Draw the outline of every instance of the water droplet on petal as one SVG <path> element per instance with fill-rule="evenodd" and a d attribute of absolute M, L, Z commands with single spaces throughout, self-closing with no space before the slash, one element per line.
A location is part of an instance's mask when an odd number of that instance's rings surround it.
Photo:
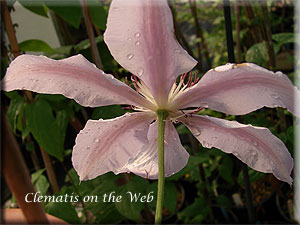
<path fill-rule="evenodd" d="M 258 146 L 258 143 L 255 141 L 253 141 L 254 146 Z"/>
<path fill-rule="evenodd" d="M 239 148 L 239 146 L 234 146 L 234 147 L 237 151 Z"/>
<path fill-rule="evenodd" d="M 135 38 L 138 38 L 142 35 L 138 32 L 136 32 L 134 35 Z"/>
<path fill-rule="evenodd" d="M 239 153 L 234 151 L 233 153 L 237 158 L 239 155 Z"/>
<path fill-rule="evenodd" d="M 140 46 L 141 44 L 141 42 L 140 41 L 136 41 L 135 44 L 136 46 Z"/>
<path fill-rule="evenodd" d="M 206 103 L 201 103 L 201 107 L 207 108 L 208 106 L 208 104 Z"/>
<path fill-rule="evenodd" d="M 213 140 L 217 140 L 217 137 L 213 137 Z"/>
<path fill-rule="evenodd" d="M 137 73 L 140 77 L 141 76 L 144 74 L 144 70 L 145 69 L 142 68 L 138 69 Z"/>
<path fill-rule="evenodd" d="M 132 54 L 128 54 L 127 57 L 128 60 L 130 60 L 135 56 Z"/>
<path fill-rule="evenodd" d="M 133 38 L 128 38 L 128 41 L 131 41 L 132 39 Z"/>
<path fill-rule="evenodd" d="M 251 155 L 253 156 L 257 156 L 258 154 L 258 153 L 254 151 L 254 153 L 253 151 Z"/>
<path fill-rule="evenodd" d="M 279 99 L 279 96 L 276 94 L 274 93 L 270 95 L 271 97 L 275 99 Z"/>
<path fill-rule="evenodd" d="M 246 138 L 243 136 L 238 136 L 241 140 L 245 140 Z"/>
<path fill-rule="evenodd" d="M 230 70 L 234 68 L 234 64 L 228 63 L 225 65 L 219 66 L 213 69 L 216 70 L 214 71 L 221 72 Z"/>
<path fill-rule="evenodd" d="M 94 142 L 98 143 L 100 141 L 98 140 L 100 139 L 96 138 L 95 137 Z"/>
<path fill-rule="evenodd" d="M 201 130 L 199 129 L 197 129 L 194 134 L 196 137 L 197 137 L 201 135 Z"/>
<path fill-rule="evenodd" d="M 87 146 L 86 149 L 90 149 L 90 146 Z"/>

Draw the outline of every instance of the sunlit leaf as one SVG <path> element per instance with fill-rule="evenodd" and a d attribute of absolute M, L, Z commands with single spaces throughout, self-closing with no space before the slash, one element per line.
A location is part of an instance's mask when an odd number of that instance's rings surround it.
<path fill-rule="evenodd" d="M 80 221 L 74 208 L 71 204 L 70 202 L 51 202 L 46 205 L 45 211 L 51 215 L 52 215 L 61 219 L 71 224 L 80 224 Z"/>
<path fill-rule="evenodd" d="M 61 131 L 60 127 L 56 124 L 56 120 L 53 114 L 50 105 L 46 101 L 42 100 L 38 100 L 38 101 L 32 104 L 27 104 L 25 111 L 26 118 L 28 121 L 28 127 L 35 139 L 42 148 L 49 154 L 55 157 L 60 160 L 63 160 L 64 140 L 64 136 Z"/>
<path fill-rule="evenodd" d="M 47 43 L 41 40 L 33 39 L 29 40 L 27 40 L 20 43 L 19 44 L 20 51 L 21 50 L 25 52 L 46 52 L 53 53 L 54 51 Z"/>

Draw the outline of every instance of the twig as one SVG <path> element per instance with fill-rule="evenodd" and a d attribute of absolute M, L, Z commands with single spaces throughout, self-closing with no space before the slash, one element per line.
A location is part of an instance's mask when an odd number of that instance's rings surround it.
<path fill-rule="evenodd" d="M 5 26 L 6 31 L 11 47 L 14 58 L 15 58 L 21 54 L 18 44 L 15 32 L 10 14 L 5 0 L 1 1 L 1 7 L 2 15 Z M 32 93 L 28 91 L 25 90 L 24 93 L 28 100 L 31 101 L 32 101 Z"/>
<path fill-rule="evenodd" d="M 184 36 L 177 22 L 176 15 L 174 7 L 171 4 L 169 5 L 173 15 L 173 22 L 176 39 L 180 41 L 188 53 L 188 54 L 194 58 L 196 58 L 192 50 Z M 197 65 L 199 72 L 201 68 Z"/>
<path fill-rule="evenodd" d="M 102 64 L 97 46 L 94 35 L 93 26 L 89 13 L 87 4 L 86 0 L 80 0 L 80 1 L 82 8 L 84 19 L 88 35 L 90 43 L 93 60 L 95 64 L 99 69 L 103 69 L 103 65 Z"/>
<path fill-rule="evenodd" d="M 43 160 L 45 165 L 46 170 L 49 180 L 53 193 L 55 193 L 59 192 L 59 188 L 57 182 L 57 181 L 54 170 L 52 164 L 51 159 L 47 152 L 40 147 L 40 148 L 42 155 Z"/>
<path fill-rule="evenodd" d="M 274 49 L 273 44 L 272 36 L 271 27 L 268 14 L 268 9 L 266 3 L 267 2 L 261 1 L 261 6 L 263 14 L 264 22 L 263 22 L 266 33 L 265 34 L 265 38 L 266 44 L 268 51 L 269 58 L 269 62 L 271 69 L 272 70 L 276 70 L 276 61 Z M 287 129 L 287 125 L 286 118 L 284 114 L 283 109 L 279 108 L 277 108 L 277 110 L 280 122 L 280 128 L 281 132 L 285 131 Z M 263 27 L 262 30 L 263 32 Z"/>
<path fill-rule="evenodd" d="M 235 9 L 236 25 L 235 23 L 236 31 L 236 47 L 237 59 L 237 63 L 241 63 L 242 60 L 241 55 L 240 38 L 240 13 L 239 0 L 235 0 L 235 6 L 234 4 Z"/>
<path fill-rule="evenodd" d="M 2 133 L 3 137 L 2 142 L 2 160 L 1 158 L 2 166 L 2 172 L 9 187 L 16 199 L 28 223 L 39 224 L 45 224 L 49 223 L 47 219 L 43 208 L 41 202 L 33 202 L 33 197 L 32 195 L 27 196 L 27 200 L 32 202 L 28 203 L 26 202 L 25 198 L 28 193 L 35 193 L 34 187 L 31 182 L 30 175 L 20 151 L 18 144 L 9 126 L 6 116 L 2 112 Z"/>
<path fill-rule="evenodd" d="M 195 0 L 189 0 L 189 2 L 192 14 L 194 19 L 194 23 L 196 31 L 197 38 L 201 39 L 200 38 L 200 31 L 201 33 L 199 26 L 197 16 L 196 5 Z M 196 43 L 198 54 L 198 66 L 200 73 L 203 69 L 202 60 L 202 54 L 200 41 Z"/>
<path fill-rule="evenodd" d="M 198 22 L 198 20 L 196 2 L 195 0 L 190 0 L 191 7 L 194 18 L 194 20 L 196 31 L 197 37 L 200 38 L 203 51 L 208 68 L 211 68 L 212 66 L 211 60 L 210 60 L 208 48 L 205 40 L 203 34 L 202 30 Z M 192 6 L 193 3 L 193 8 Z"/>
<path fill-rule="evenodd" d="M 226 31 L 227 47 L 228 56 L 229 62 L 234 63 L 234 50 L 232 32 L 231 22 L 231 18 L 230 5 L 229 0 L 223 0 L 224 6 L 225 26 Z M 252 223 L 255 221 L 254 206 L 253 208 L 251 189 L 249 177 L 247 168 L 245 164 L 241 162 L 241 163 L 245 165 L 242 165 L 243 169 L 244 181 L 246 186 L 247 202 L 247 207 L 249 219 L 249 222 Z M 241 116 L 236 116 L 236 120 L 241 123 L 242 118 Z"/>
<path fill-rule="evenodd" d="M 82 206 L 83 210 L 83 211 L 85 214 L 88 225 L 89 223 L 89 219 L 88 214 L 85 208 L 85 204 L 82 197 L 75 184 L 65 165 L 61 162 L 61 164 L 66 173 L 66 174 L 68 177 L 77 195 L 79 196 L 79 200 Z"/>
<path fill-rule="evenodd" d="M 9 41 L 10 42 L 13 55 L 15 58 L 21 54 L 20 51 L 16 37 L 15 32 L 8 8 L 5 0 L 3 1 L 1 1 L 1 5 L 2 13 L 3 20 L 5 25 L 6 31 Z"/>

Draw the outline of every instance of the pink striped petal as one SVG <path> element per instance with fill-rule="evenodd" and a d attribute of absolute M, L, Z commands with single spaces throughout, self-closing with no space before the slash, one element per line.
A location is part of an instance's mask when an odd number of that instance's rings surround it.
<path fill-rule="evenodd" d="M 300 91 L 291 82 L 288 77 L 280 72 L 275 73 L 251 63 L 245 63 L 236 65 L 230 64 L 218 67 L 207 72 L 201 79 L 198 84 L 188 90 L 180 96 L 172 104 L 180 108 L 193 107 L 207 107 L 214 110 L 230 114 L 237 115 L 245 114 L 266 106 L 269 107 L 282 107 L 287 108 L 291 113 L 297 114 L 294 105 L 294 101 L 300 101 Z"/>
<path fill-rule="evenodd" d="M 151 124 L 148 135 L 149 144 L 145 145 L 142 149 L 128 164 L 130 171 L 136 174 L 145 178 L 152 179 L 158 179 L 158 157 L 157 134 L 157 122 Z M 164 155 L 165 173 L 165 177 L 171 176 L 179 171 L 184 168 L 188 161 L 189 155 L 181 144 L 178 134 L 171 122 L 167 122 L 165 129 L 165 150 Z"/>
<path fill-rule="evenodd" d="M 3 89 L 5 91 L 20 90 L 28 90 L 40 93 L 56 94 L 60 94 L 73 99 L 80 104 L 84 106 L 96 107 L 101 106 L 115 104 L 125 104 L 142 106 L 147 107 L 151 107 L 151 104 L 131 88 L 109 75 L 98 69 L 81 55 L 72 56 L 72 57 L 60 60 L 54 60 L 43 56 L 25 55 L 21 55 L 14 60 L 10 65 L 4 78 L 2 81 Z"/>
<path fill-rule="evenodd" d="M 182 121 L 191 131 L 194 135 L 204 147 L 209 148 L 215 147 L 227 153 L 231 153 L 252 168 L 258 171 L 268 173 L 273 173 L 275 177 L 290 184 L 292 183 L 292 179 L 290 175 L 293 168 L 293 160 L 289 152 L 281 140 L 275 136 L 266 128 L 249 125 L 244 125 L 234 121 L 230 121 L 204 116 L 195 116 L 188 118 L 183 118 Z"/>
<path fill-rule="evenodd" d="M 149 126 L 155 117 L 153 114 L 145 113 L 129 113 L 117 118 L 106 120 L 89 120 L 83 130 L 78 135 L 76 139 L 76 143 L 73 149 L 72 160 L 73 166 L 77 172 L 81 180 L 87 180 L 92 179 L 107 172 L 112 171 L 116 174 L 124 172 L 130 172 L 130 170 L 127 166 L 128 161 L 134 158 L 141 150 L 144 145 L 149 143 L 147 136 Z"/>
<path fill-rule="evenodd" d="M 104 39 L 111 53 L 118 62 L 126 69 L 143 80 L 152 93 L 159 106 L 166 105 L 169 91 L 177 76 L 191 70 L 196 65 L 196 61 L 181 47 L 175 38 L 173 26 L 172 14 L 166 0 L 132 0 L 128 1 L 120 0 L 113 0 L 110 7 L 106 31 L 104 35 Z"/>

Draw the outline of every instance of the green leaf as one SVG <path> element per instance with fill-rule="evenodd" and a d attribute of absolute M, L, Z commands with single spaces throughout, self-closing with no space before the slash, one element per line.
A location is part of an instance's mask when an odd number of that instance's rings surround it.
<path fill-rule="evenodd" d="M 50 186 L 48 181 L 47 179 L 44 175 L 40 175 L 40 176 L 35 183 L 35 188 L 38 193 L 39 191 L 41 195 L 45 195 L 47 193 L 49 186 Z"/>
<path fill-rule="evenodd" d="M 62 134 L 60 127 L 57 125 L 56 120 L 52 112 L 50 105 L 44 100 L 41 99 L 32 104 L 28 104 L 25 109 L 25 113 L 28 124 L 28 128 L 40 146 L 49 154 L 53 156 L 62 161 L 63 160 L 64 140 L 64 134 Z"/>
<path fill-rule="evenodd" d="M 172 182 L 167 182 L 165 183 L 164 198 L 163 207 L 167 209 L 172 213 L 175 213 L 176 211 L 177 202 L 178 198 L 177 188 L 175 184 Z M 157 182 L 152 182 L 147 188 L 146 194 L 147 193 L 153 192 L 154 200 L 148 203 L 147 204 L 153 209 L 155 209 L 156 205 L 157 197 Z"/>
<path fill-rule="evenodd" d="M 135 201 L 131 202 L 131 197 L 129 193 L 128 192 L 132 193 L 132 195 L 136 194 L 137 195 L 145 195 L 145 191 L 147 186 L 147 181 L 137 176 L 134 176 L 131 180 L 120 188 L 120 194 L 122 197 L 122 201 L 118 203 L 116 202 L 115 204 L 116 208 L 119 212 L 121 214 L 127 218 L 132 219 L 130 220 L 138 221 L 140 216 L 140 213 L 144 207 L 144 203 L 140 201 L 139 200 L 135 202 Z"/>
<path fill-rule="evenodd" d="M 23 110 L 25 105 L 24 100 L 24 98 L 19 95 L 15 95 L 15 98 L 12 98 L 8 109 L 7 112 L 7 118 L 9 123 L 11 127 L 13 132 L 16 133 L 16 131 L 18 123 L 18 118 L 21 118 L 22 120 L 23 114 Z"/>
<path fill-rule="evenodd" d="M 91 17 L 93 23 L 102 30 L 105 30 L 106 28 L 107 15 L 107 11 L 105 9 L 101 3 L 100 5 L 100 1 L 96 0 L 89 0 L 88 2 L 87 0 L 89 11 L 89 13 Z"/>
<path fill-rule="evenodd" d="M 53 49 L 45 42 L 41 40 L 35 39 L 31 39 L 29 40 L 24 41 L 20 43 L 19 42 L 19 46 L 20 50 L 21 50 L 25 52 L 45 52 L 54 53 L 54 49 Z"/>
<path fill-rule="evenodd" d="M 35 183 L 38 179 L 43 173 L 45 171 L 45 167 L 44 169 L 41 169 L 31 174 L 31 177 L 32 183 Z"/>
<path fill-rule="evenodd" d="M 47 7 L 44 6 L 42 1 L 36 0 L 18 0 L 19 3 L 25 8 L 29 10 L 34 13 L 44 17 L 48 18 L 47 12 L 48 13 Z"/>
<path fill-rule="evenodd" d="M 45 195 L 47 192 L 50 185 L 46 177 L 43 175 L 42 174 L 45 170 L 46 169 L 41 169 L 32 174 L 31 177 L 32 182 L 34 185 L 37 192 L 40 192 L 40 195 Z"/>
<path fill-rule="evenodd" d="M 234 184 L 233 177 L 232 179 L 233 169 L 233 163 L 231 158 L 227 156 L 228 157 L 224 157 L 221 164 L 218 168 L 219 173 L 221 177 L 229 183 L 232 184 Z"/>
<path fill-rule="evenodd" d="M 260 180 L 264 175 L 265 177 L 265 173 L 259 172 L 252 169 L 248 167 L 248 171 L 250 183 Z M 238 176 L 237 181 L 239 184 L 240 185 L 244 185 L 244 179 L 243 172 L 241 171 Z"/>
<path fill-rule="evenodd" d="M 208 215 L 211 209 L 210 208 L 203 198 L 198 198 L 192 204 L 188 206 L 182 211 L 178 213 L 178 217 L 179 219 L 184 221 L 185 224 L 199 223 L 199 224 L 203 222 Z"/>
<path fill-rule="evenodd" d="M 120 105 L 113 105 L 111 106 L 106 106 L 95 108 L 92 114 L 91 119 L 97 120 L 101 118 L 104 119 L 109 119 L 121 116 L 122 115 L 126 112 Z"/>
<path fill-rule="evenodd" d="M 46 205 L 45 210 L 47 213 L 59 218 L 71 224 L 80 224 L 80 221 L 76 212 L 74 208 L 71 204 L 70 202 L 51 202 Z"/>
<path fill-rule="evenodd" d="M 280 46 L 284 44 L 290 43 L 294 43 L 295 41 L 294 33 L 280 33 L 276 34 L 273 34 L 272 37 L 273 41 L 274 39 L 275 44 Z"/>
<path fill-rule="evenodd" d="M 264 66 L 268 60 L 268 53 L 267 48 L 265 42 L 262 42 L 255 44 L 249 48 L 246 54 L 246 60 L 247 62 L 251 62 L 257 64 L 261 66 Z"/>
<path fill-rule="evenodd" d="M 224 195 L 219 195 L 216 199 L 217 204 L 223 208 L 228 209 L 230 209 L 232 206 L 230 199 L 228 197 Z"/>
<path fill-rule="evenodd" d="M 73 3 L 68 5 L 62 4 L 61 5 L 61 1 L 55 3 L 55 1 L 49 0 L 43 0 L 43 1 L 47 6 L 48 8 L 52 10 L 64 20 L 71 25 L 77 29 L 78 29 L 81 22 L 82 15 L 82 11 L 79 0 L 72 0 L 71 3 Z"/>

